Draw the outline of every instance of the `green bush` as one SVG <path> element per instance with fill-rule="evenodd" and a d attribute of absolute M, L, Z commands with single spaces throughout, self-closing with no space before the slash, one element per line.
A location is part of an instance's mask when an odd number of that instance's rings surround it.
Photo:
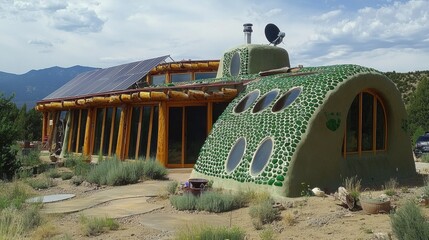
<path fill-rule="evenodd" d="M 57 178 L 61 177 L 61 173 L 55 168 L 51 168 L 53 169 L 49 169 L 46 173 L 47 176 L 51 178 Z"/>
<path fill-rule="evenodd" d="M 259 235 L 261 240 L 271 240 L 275 239 L 275 233 L 273 229 L 274 228 L 269 227 L 269 228 L 263 230 Z"/>
<path fill-rule="evenodd" d="M 429 224 L 426 219 L 421 210 L 414 202 L 410 201 L 403 206 L 397 210 L 394 214 L 390 215 L 392 230 L 396 237 L 400 240 L 420 240 L 427 239 L 429 235 Z"/>
<path fill-rule="evenodd" d="M 114 186 L 130 184 L 138 182 L 142 177 L 146 178 L 155 179 L 160 179 L 164 178 L 167 174 L 166 168 L 162 166 L 159 162 L 155 161 L 133 161 L 127 162 L 119 161 L 115 157 L 102 161 L 96 165 L 91 168 L 86 177 L 87 182 L 96 183 L 100 185 L 110 185 Z"/>
<path fill-rule="evenodd" d="M 176 195 L 170 196 L 170 202 L 174 208 L 175 208 L 180 211 L 187 210 L 195 210 L 196 208 L 197 197 L 190 193 L 186 193 L 182 195 Z"/>
<path fill-rule="evenodd" d="M 67 154 L 65 158 L 66 158 L 64 162 L 64 166 L 73 170 L 74 174 L 77 176 L 86 176 L 90 170 L 91 169 L 91 165 L 86 162 L 84 157 L 80 155 L 80 156 L 75 155 L 71 154 Z"/>
<path fill-rule="evenodd" d="M 75 176 L 71 178 L 71 183 L 75 185 L 75 186 L 79 186 L 84 180 L 82 176 Z"/>
<path fill-rule="evenodd" d="M 28 184 L 29 184 L 32 188 L 37 190 L 40 189 L 46 189 L 50 187 L 55 186 L 55 184 L 52 178 L 50 178 L 46 175 L 41 176 L 36 178 L 29 178 L 24 181 Z"/>
<path fill-rule="evenodd" d="M 81 214 L 80 221 L 84 235 L 89 236 L 96 236 L 101 234 L 102 233 L 107 232 L 110 230 L 115 230 L 119 229 L 119 224 L 115 219 L 104 217 L 105 218 L 93 217 L 86 217 L 82 215 Z"/>
<path fill-rule="evenodd" d="M 180 240 L 198 239 L 199 240 L 222 240 L 226 239 L 233 240 L 245 240 L 245 232 L 237 227 L 228 228 L 226 227 L 220 227 L 204 226 L 202 227 L 190 227 L 187 229 L 178 233 L 175 239 Z"/>
<path fill-rule="evenodd" d="M 61 179 L 64 180 L 68 180 L 70 179 L 75 175 L 71 172 L 62 172 L 61 175 Z"/>
<path fill-rule="evenodd" d="M 232 195 L 232 194 L 216 192 L 212 191 L 208 191 L 201 194 L 198 200 L 197 199 L 196 209 L 200 211 L 216 212 L 216 213 L 229 211 L 238 208 L 242 206 L 241 204 L 242 203 L 237 201 L 237 195 Z"/>
<path fill-rule="evenodd" d="M 150 159 L 146 161 L 144 161 L 144 175 L 146 178 L 153 179 L 165 179 L 168 173 L 167 169 L 159 163 L 160 162 L 154 159 Z"/>
<path fill-rule="evenodd" d="M 216 213 L 228 211 L 242 207 L 244 204 L 238 194 L 223 193 L 214 191 L 208 191 L 200 194 L 199 198 L 190 193 L 186 193 L 182 195 L 174 195 L 170 197 L 170 202 L 175 209 L 179 210 L 196 210 L 201 211 L 216 212 Z"/>
<path fill-rule="evenodd" d="M 249 210 L 249 213 L 252 218 L 257 221 L 257 223 L 265 224 L 270 223 L 277 219 L 278 219 L 280 213 L 278 209 L 273 207 L 272 203 L 273 204 L 272 200 L 268 200 L 255 205 L 251 206 Z"/>
<path fill-rule="evenodd" d="M 31 150 L 26 154 L 21 153 L 23 152 L 18 152 L 17 156 L 17 160 L 20 164 L 21 166 L 26 167 L 32 167 L 40 165 L 42 163 L 40 159 L 40 151 L 38 150 Z"/>

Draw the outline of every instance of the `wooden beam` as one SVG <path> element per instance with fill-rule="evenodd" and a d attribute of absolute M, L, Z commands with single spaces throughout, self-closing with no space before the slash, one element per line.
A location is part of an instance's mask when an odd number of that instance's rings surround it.
<path fill-rule="evenodd" d="M 129 155 L 129 147 L 131 139 L 130 140 L 131 128 L 132 116 L 134 111 L 132 110 L 134 110 L 132 106 L 127 106 L 126 123 L 125 130 L 126 130 L 125 134 L 124 143 L 124 149 L 123 153 L 124 159 L 127 159 Z"/>
<path fill-rule="evenodd" d="M 103 119 L 102 124 L 101 135 L 100 148 L 99 148 L 101 153 L 103 153 L 104 139 L 105 130 L 106 116 L 107 112 L 107 108 L 103 108 Z"/>
<path fill-rule="evenodd" d="M 181 91 L 177 91 L 172 90 L 168 91 L 168 95 L 171 100 L 187 100 L 189 98 L 188 94 L 185 93 Z"/>
<path fill-rule="evenodd" d="M 208 135 L 210 132 L 212 128 L 213 122 L 213 102 L 208 102 L 207 107 L 207 131 L 206 135 Z"/>
<path fill-rule="evenodd" d="M 168 110 L 166 102 L 161 102 L 159 105 L 158 127 L 158 131 L 157 152 L 157 159 L 162 165 L 166 166 L 167 160 L 167 154 L 168 132 L 167 133 L 168 125 Z"/>
<path fill-rule="evenodd" d="M 119 159 L 123 160 L 124 159 L 123 156 L 124 150 L 123 152 L 124 142 L 124 135 L 127 133 L 123 131 L 127 130 L 126 129 L 126 116 L 127 108 L 125 107 L 123 107 L 121 113 L 119 127 L 117 139 L 116 150 L 116 155 Z"/>
<path fill-rule="evenodd" d="M 141 131 L 142 119 L 144 107 L 140 106 L 139 109 L 140 110 L 139 113 L 138 127 L 137 132 L 136 146 L 135 153 L 135 159 L 137 160 L 139 156 L 140 141 L 141 135 Z"/>
<path fill-rule="evenodd" d="M 44 143 L 47 142 L 48 138 L 47 140 L 48 134 L 47 135 L 48 123 L 48 112 L 43 112 L 42 129 L 42 144 L 46 144 Z"/>
<path fill-rule="evenodd" d="M 154 110 L 155 112 L 154 106 L 151 106 L 150 112 L 149 127 L 148 132 L 148 136 L 146 152 L 146 159 L 147 161 L 150 157 L 151 144 L 152 132 L 154 116 Z M 158 119 L 157 120 L 158 122 Z"/>

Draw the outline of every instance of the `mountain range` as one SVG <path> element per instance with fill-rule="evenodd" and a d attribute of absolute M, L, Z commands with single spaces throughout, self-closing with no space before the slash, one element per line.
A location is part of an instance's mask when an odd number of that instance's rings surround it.
<path fill-rule="evenodd" d="M 24 104 L 27 104 L 27 109 L 34 107 L 37 101 L 41 100 L 79 74 L 83 72 L 94 70 L 98 68 L 77 65 L 72 67 L 67 68 L 57 67 L 57 66 L 39 70 L 32 70 L 24 74 L 15 74 L 3 72 L 0 71 L 0 93 L 7 97 L 13 94 L 16 96 L 12 99 L 19 108 Z M 404 73 L 398 73 L 394 71 L 384 73 L 396 84 L 403 98 L 406 105 L 409 101 L 410 97 L 415 90 L 419 82 L 424 78 L 429 78 L 429 71 L 419 71 Z"/>
<path fill-rule="evenodd" d="M 15 74 L 3 72 L 0 71 L 0 93 L 7 97 L 14 94 L 13 102 L 20 108 L 23 104 L 27 104 L 27 109 L 34 107 L 37 101 L 41 100 L 79 74 L 83 72 L 94 70 L 98 68 L 82 66 L 77 65 L 72 67 L 67 68 L 57 67 L 57 66 L 39 70 L 32 70 L 24 74 Z"/>

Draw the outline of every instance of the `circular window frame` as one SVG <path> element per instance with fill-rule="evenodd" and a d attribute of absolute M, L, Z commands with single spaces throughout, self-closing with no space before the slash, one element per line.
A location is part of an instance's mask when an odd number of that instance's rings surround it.
<path fill-rule="evenodd" d="M 241 99 L 236 105 L 233 109 L 233 113 L 236 114 L 240 114 L 247 111 L 249 109 L 250 109 L 253 104 L 257 101 L 260 96 L 260 92 L 259 88 L 248 93 L 242 98 Z M 245 99 L 250 97 L 250 95 L 254 94 L 257 93 L 257 95 L 253 101 L 248 107 L 243 110 L 239 112 L 238 113 L 237 108 L 244 100 Z"/>
<path fill-rule="evenodd" d="M 269 108 L 268 107 L 274 102 L 276 102 L 277 97 L 278 98 L 280 91 L 281 90 L 276 88 L 271 90 L 260 97 L 252 109 L 252 113 L 254 114 L 258 114 Z M 257 111 L 254 110 L 258 107 L 258 104 L 262 104 L 261 101 L 265 99 L 270 93 L 275 92 L 276 92 L 276 94 L 272 101 L 263 108 L 262 108 Z"/>
<path fill-rule="evenodd" d="M 236 51 L 232 56 L 229 65 L 229 70 L 230 76 L 235 77 L 239 76 L 241 72 L 241 55 L 240 51 Z"/>
<path fill-rule="evenodd" d="M 228 174 L 230 174 L 235 171 L 242 161 L 247 148 L 247 142 L 245 137 L 240 137 L 235 141 L 233 146 L 229 152 L 227 159 L 225 162 L 225 172 Z M 228 170 L 228 162 L 230 162 L 230 158 L 233 151 L 237 146 L 238 144 L 241 140 L 244 140 L 244 146 L 243 151 L 240 158 L 239 159 L 235 165 L 231 170 Z"/>
<path fill-rule="evenodd" d="M 257 149 L 253 155 L 252 160 L 250 163 L 249 172 L 250 176 L 255 177 L 259 176 L 265 169 L 268 165 L 274 152 L 275 142 L 273 137 L 266 137 L 259 143 Z M 267 140 L 270 140 L 272 144 L 271 150 L 269 156 L 268 156 L 264 165 L 259 172 L 255 173 L 253 172 L 252 167 L 255 161 L 255 158 L 257 154 L 265 142 L 269 141 Z"/>
<path fill-rule="evenodd" d="M 295 102 L 300 96 L 303 90 L 304 89 L 300 86 L 296 87 L 294 87 L 290 89 L 279 98 L 277 100 L 274 104 L 271 109 L 271 112 L 275 114 L 277 113 L 281 113 L 282 112 Z M 293 91 L 297 90 L 295 89 L 299 89 L 299 92 L 297 96 L 295 97 L 291 103 L 281 108 L 280 110 L 274 111 L 274 108 L 276 108 L 276 106 L 284 97 L 289 96 L 292 92 Z M 286 97 L 285 102 L 287 99 Z"/>

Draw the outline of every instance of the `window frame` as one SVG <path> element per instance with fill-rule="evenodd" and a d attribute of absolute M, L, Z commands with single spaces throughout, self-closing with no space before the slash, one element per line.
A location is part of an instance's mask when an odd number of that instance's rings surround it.
<path fill-rule="evenodd" d="M 388 124 L 386 108 L 384 102 L 380 96 L 374 91 L 370 89 L 365 89 L 357 94 L 354 99 L 359 96 L 358 123 L 358 144 L 357 151 L 347 151 L 347 119 L 351 108 L 349 108 L 346 117 L 344 134 L 343 139 L 343 148 L 342 150 L 344 159 L 346 159 L 348 155 L 358 154 L 360 156 L 364 153 L 370 153 L 377 154 L 377 152 L 384 152 L 387 150 L 388 130 Z M 369 94 L 373 97 L 372 116 L 372 122 L 373 126 L 372 133 L 372 150 L 363 150 L 362 141 L 362 121 L 363 111 L 362 107 L 363 103 L 363 94 Z M 382 108 L 384 116 L 384 145 L 382 149 L 377 149 L 377 109 L 378 103 L 379 103 Z"/>

